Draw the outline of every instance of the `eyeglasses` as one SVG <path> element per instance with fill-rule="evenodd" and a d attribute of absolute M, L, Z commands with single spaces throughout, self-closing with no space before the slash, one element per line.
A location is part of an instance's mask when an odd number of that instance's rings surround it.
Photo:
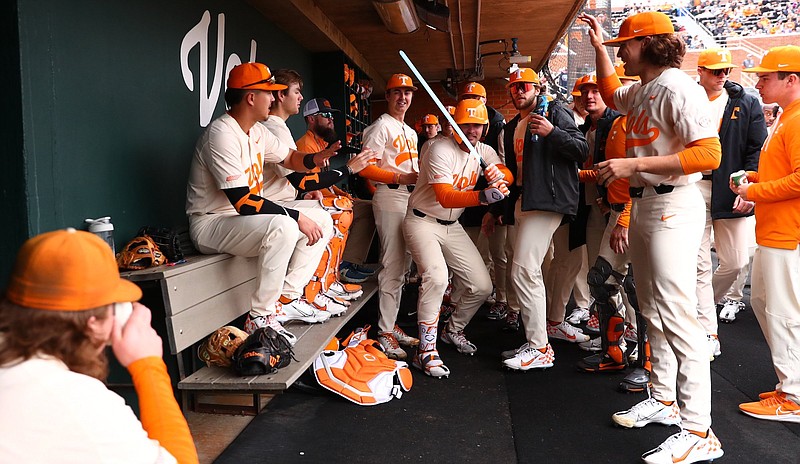
<path fill-rule="evenodd" d="M 731 68 L 727 68 L 715 69 L 703 68 L 710 72 L 715 76 L 719 76 L 723 74 L 727 76 L 728 75 L 730 74 L 731 70 Z"/>
<path fill-rule="evenodd" d="M 325 112 L 323 113 L 317 113 L 316 116 L 319 116 L 323 118 L 329 119 L 333 119 L 333 114 L 330 112 Z"/>
<path fill-rule="evenodd" d="M 534 88 L 534 83 L 528 82 L 519 82 L 511 84 L 510 89 L 513 92 L 520 92 L 526 93 L 532 91 Z"/>

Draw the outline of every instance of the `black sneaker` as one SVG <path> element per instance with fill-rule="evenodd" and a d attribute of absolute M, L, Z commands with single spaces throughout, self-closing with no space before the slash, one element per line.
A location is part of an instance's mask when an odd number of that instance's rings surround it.
<path fill-rule="evenodd" d="M 519 318 L 519 313 L 514 311 L 508 311 L 505 317 L 505 323 L 501 330 L 508 332 L 514 332 L 518 331 L 520 327 Z"/>
<path fill-rule="evenodd" d="M 487 317 L 490 320 L 501 320 L 505 319 L 508 309 L 506 302 L 495 302 L 490 308 Z"/>

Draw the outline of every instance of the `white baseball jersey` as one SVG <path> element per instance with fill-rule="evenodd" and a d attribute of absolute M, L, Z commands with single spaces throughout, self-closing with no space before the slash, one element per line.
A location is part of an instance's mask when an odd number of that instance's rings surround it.
<path fill-rule="evenodd" d="M 273 135 L 262 124 L 256 123 L 247 134 L 232 116 L 225 114 L 211 122 L 197 142 L 191 163 L 187 191 L 186 214 L 238 214 L 222 190 L 237 187 L 248 187 L 252 193 L 260 193 L 263 185 L 263 167 L 265 162 L 277 163 L 283 161 L 290 152 L 290 148 Z"/>
<path fill-rule="evenodd" d="M 364 130 L 363 139 L 363 145 L 376 151 L 377 167 L 382 169 L 403 174 L 419 172 L 417 138 L 416 132 L 408 125 L 399 121 L 391 116 L 385 113 Z"/>
<path fill-rule="evenodd" d="M 296 199 L 297 191 L 285 177 L 294 171 L 275 163 L 265 162 L 264 171 L 264 182 L 261 193 L 261 196 L 272 201 L 292 201 Z M 294 150 L 297 150 L 296 144 L 288 127 L 284 119 L 278 116 L 270 115 L 264 124 L 271 133 L 277 137 L 280 141 Z"/>
<path fill-rule="evenodd" d="M 416 188 L 409 198 L 409 206 L 435 218 L 450 221 L 457 220 L 465 208 L 445 208 L 436 199 L 434 190 L 431 184 L 452 184 L 455 189 L 461 191 L 472 191 L 481 172 L 480 164 L 475 157 L 463 151 L 453 138 L 432 139 L 420 162 L 420 175 Z M 478 141 L 476 149 L 488 165 L 493 164 L 503 164 L 494 149 L 486 144 Z"/>
<path fill-rule="evenodd" d="M 672 68 L 663 71 L 660 76 L 644 85 L 638 82 L 630 86 L 618 88 L 614 95 L 614 102 L 617 109 L 628 116 L 626 145 L 627 157 L 668 156 L 685 149 L 687 144 L 701 139 L 718 137 L 717 124 L 712 119 L 707 96 L 703 88 L 681 70 Z M 630 179 L 630 185 L 635 187 L 652 186 L 661 184 L 676 185 L 684 185 L 696 182 L 701 178 L 700 172 L 687 175 L 669 176 L 646 173 L 636 173 Z"/>

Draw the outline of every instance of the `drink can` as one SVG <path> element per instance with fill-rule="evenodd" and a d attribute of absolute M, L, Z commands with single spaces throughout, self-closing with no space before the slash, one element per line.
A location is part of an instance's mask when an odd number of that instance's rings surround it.
<path fill-rule="evenodd" d="M 731 173 L 730 178 L 733 184 L 738 187 L 744 183 L 747 183 L 747 176 L 745 171 L 744 170 L 741 170 Z"/>

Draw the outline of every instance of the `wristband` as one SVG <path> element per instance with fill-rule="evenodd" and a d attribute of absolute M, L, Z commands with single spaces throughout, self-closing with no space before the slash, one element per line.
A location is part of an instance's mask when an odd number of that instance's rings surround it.
<path fill-rule="evenodd" d="M 304 155 L 303 160 L 303 165 L 308 169 L 314 169 L 316 166 L 314 159 L 315 154 L 311 153 L 309 154 Z"/>

